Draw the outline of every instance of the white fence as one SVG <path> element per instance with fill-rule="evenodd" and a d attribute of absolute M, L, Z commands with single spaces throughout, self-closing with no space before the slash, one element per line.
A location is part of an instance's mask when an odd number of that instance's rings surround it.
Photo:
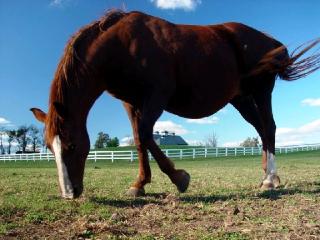
<path fill-rule="evenodd" d="M 217 148 L 195 148 L 173 149 L 164 149 L 162 150 L 168 157 L 173 158 L 180 158 L 178 159 L 187 158 L 196 158 L 200 157 L 205 158 L 210 157 L 235 156 L 256 155 L 260 155 L 262 150 L 261 148 L 251 147 L 236 147 L 232 148 L 228 147 L 219 147 Z M 90 151 L 87 159 L 95 161 L 106 160 L 110 160 L 113 162 L 116 160 L 125 160 L 131 162 L 137 160 L 137 152 L 134 150 L 130 150 L 128 151 Z M 34 154 L 22 154 L 0 155 L 0 162 L 13 161 L 49 161 L 54 160 L 54 156 L 50 153 L 36 153 Z M 320 144 L 311 144 L 309 145 L 302 145 L 296 146 L 280 147 L 276 148 L 276 154 L 285 154 L 295 152 L 307 151 L 320 150 Z M 149 158 L 152 159 L 150 152 L 149 154 Z"/>

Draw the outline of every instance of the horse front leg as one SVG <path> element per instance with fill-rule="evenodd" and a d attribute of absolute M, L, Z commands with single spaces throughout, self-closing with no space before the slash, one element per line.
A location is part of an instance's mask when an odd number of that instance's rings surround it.
<path fill-rule="evenodd" d="M 175 169 L 174 163 L 164 154 L 158 146 L 153 139 L 152 140 L 148 140 L 148 145 L 147 143 L 148 148 L 153 156 L 157 162 L 162 172 L 166 173 L 170 179 L 176 186 L 179 192 L 185 192 L 187 189 L 189 185 L 190 180 L 190 176 L 185 170 L 181 169 Z"/>
<path fill-rule="evenodd" d="M 146 184 L 151 182 L 151 171 L 149 163 L 148 155 L 146 146 L 140 140 L 138 132 L 138 128 L 140 121 L 140 111 L 131 105 L 127 103 L 123 103 L 124 106 L 128 114 L 131 124 L 133 130 L 134 142 L 136 146 L 138 155 L 139 167 L 139 172 L 138 176 L 136 180 L 132 185 L 127 192 L 128 195 L 134 197 L 141 196 L 145 195 L 145 192 L 144 187 Z"/>
<path fill-rule="evenodd" d="M 176 169 L 173 162 L 164 154 L 154 141 L 153 136 L 153 128 L 155 123 L 162 113 L 165 105 L 165 100 L 163 96 L 163 92 L 152 92 L 144 102 L 138 127 L 138 135 L 139 141 L 142 146 L 146 146 L 148 150 L 149 150 L 159 166 L 159 167 L 163 173 L 167 174 L 170 179 L 176 186 L 180 192 L 185 192 L 189 186 L 190 176 L 185 170 L 181 169 Z"/>

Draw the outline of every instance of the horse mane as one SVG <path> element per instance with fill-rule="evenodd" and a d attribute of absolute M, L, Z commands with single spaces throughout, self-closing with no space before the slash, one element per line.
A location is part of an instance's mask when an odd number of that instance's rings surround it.
<path fill-rule="evenodd" d="M 48 115 L 46 125 L 46 139 L 48 143 L 57 133 L 61 132 L 61 118 L 56 111 L 55 107 L 52 105 L 56 102 L 64 104 L 66 100 L 68 92 L 67 90 L 73 87 L 80 87 L 82 79 L 88 78 L 92 75 L 92 71 L 82 58 L 84 52 L 92 41 L 98 37 L 102 33 L 106 31 L 110 27 L 116 23 L 127 14 L 124 11 L 116 9 L 106 10 L 106 13 L 99 19 L 83 27 L 70 38 L 67 43 L 59 63 L 53 80 L 50 88 L 49 107 Z"/>

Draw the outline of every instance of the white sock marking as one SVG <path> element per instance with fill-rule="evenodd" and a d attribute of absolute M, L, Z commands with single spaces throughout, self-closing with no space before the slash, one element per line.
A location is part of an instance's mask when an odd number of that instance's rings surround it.
<path fill-rule="evenodd" d="M 267 173 L 266 179 L 262 182 L 265 184 L 272 183 L 273 181 L 273 176 L 276 175 L 277 172 L 276 171 L 275 156 L 267 150 L 267 170 L 266 175 Z"/>
<path fill-rule="evenodd" d="M 59 135 L 55 136 L 53 141 L 52 143 L 52 147 L 54 152 L 58 173 L 59 183 L 63 198 L 73 198 L 74 196 L 73 188 L 70 180 L 68 174 L 66 167 L 62 159 L 61 152 L 61 142 L 59 136 L 57 136 Z"/>

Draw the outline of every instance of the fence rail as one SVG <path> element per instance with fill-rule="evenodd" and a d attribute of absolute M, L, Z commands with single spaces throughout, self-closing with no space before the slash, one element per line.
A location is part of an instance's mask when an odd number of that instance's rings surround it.
<path fill-rule="evenodd" d="M 235 156 L 256 155 L 260 155 L 262 150 L 261 148 L 255 147 L 219 147 L 215 148 L 195 148 L 173 149 L 165 149 L 161 150 L 165 153 L 165 155 L 171 158 L 194 158 L 203 157 L 205 158 L 210 157 Z M 116 160 L 126 160 L 131 162 L 136 160 L 138 157 L 136 150 L 130 150 L 128 151 L 90 151 L 87 159 L 95 161 L 106 160 L 110 160 L 112 163 Z M 54 156 L 50 153 L 35 153 L 33 154 L 22 154 L 0 155 L 0 162 L 13 161 L 50 161 L 54 160 Z M 276 154 L 285 154 L 295 152 L 307 151 L 320 150 L 320 144 L 310 144 L 308 145 L 291 146 L 285 147 L 280 147 L 276 148 Z M 153 159 L 150 153 L 148 158 Z"/>

